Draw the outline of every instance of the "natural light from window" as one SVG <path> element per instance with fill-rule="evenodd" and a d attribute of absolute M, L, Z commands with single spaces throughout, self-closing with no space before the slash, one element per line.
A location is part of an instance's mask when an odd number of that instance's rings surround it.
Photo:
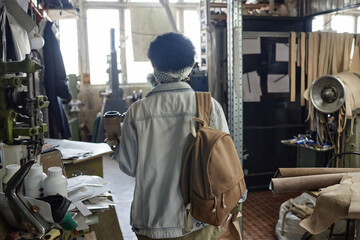
<path fill-rule="evenodd" d="M 67 75 L 72 74 L 79 75 L 78 56 L 78 49 L 77 28 L 77 24 L 76 19 L 61 19 L 63 20 L 59 20 L 60 42 L 60 47 L 66 72 Z"/>
<path fill-rule="evenodd" d="M 312 31 L 314 32 L 318 31 L 322 31 L 324 27 L 324 17 L 322 16 L 317 16 L 313 18 L 312 23 Z"/>
<path fill-rule="evenodd" d="M 338 33 L 342 33 L 346 32 L 349 33 L 354 33 L 354 26 L 355 22 L 354 21 L 354 17 L 352 16 L 341 15 L 337 15 L 333 17 L 331 21 L 331 28 Z"/>
<path fill-rule="evenodd" d="M 110 53 L 110 29 L 115 28 L 115 46 L 117 53 L 118 69 L 123 70 L 120 61 L 119 17 L 119 13 L 118 9 L 88 9 L 86 12 L 89 62 L 90 74 L 90 82 L 92 85 L 107 84 L 109 80 L 109 75 L 107 71 L 109 67 L 108 60 Z M 60 45 L 67 74 L 81 74 L 79 70 L 77 29 L 77 19 L 64 19 L 59 21 L 60 36 Z M 121 43 L 122 47 L 126 47 L 127 79 L 127 83 L 131 84 L 136 83 L 143 83 L 147 81 L 147 75 L 153 71 L 150 61 L 134 61 L 134 53 L 133 48 L 132 35 L 130 9 L 125 9 L 125 38 Z M 195 61 L 200 61 L 201 48 L 200 47 L 200 22 L 198 9 L 192 10 L 184 10 L 184 29 L 183 34 L 189 38 L 195 46 L 196 52 L 196 57 Z M 142 0 L 129 0 L 129 2 L 145 2 Z M 200 2 L 197 0 L 184 0 L 184 2 Z M 122 82 L 121 72 L 119 75 L 120 85 Z M 155 2 L 159 0 L 148 0 Z M 170 2 L 177 2 L 177 0 L 173 0 Z"/>
<path fill-rule="evenodd" d="M 353 16 L 345 15 L 321 15 L 313 18 L 312 25 L 312 30 L 313 32 L 318 31 L 333 31 L 339 33 L 354 33 L 355 29 L 354 26 L 355 22 L 355 18 Z M 359 32 L 359 24 L 357 26 Z M 358 22 L 359 23 L 359 19 Z"/>
<path fill-rule="evenodd" d="M 133 51 L 132 36 L 131 23 L 130 10 L 126 10 L 125 13 L 125 24 L 126 46 L 126 51 L 127 73 L 127 79 L 128 83 L 143 83 L 147 81 L 147 78 L 146 78 L 149 73 L 153 73 L 153 69 L 150 62 L 148 61 L 143 62 L 137 61 L 135 63 L 134 58 Z"/>
<path fill-rule="evenodd" d="M 87 12 L 87 24 L 88 38 L 90 70 L 90 80 L 91 84 L 106 84 L 109 80 L 109 75 L 107 72 L 109 65 L 107 62 L 107 56 L 110 55 L 110 29 L 113 28 L 115 29 L 115 47 L 117 54 L 118 68 L 120 68 L 119 61 L 119 10 L 99 9 L 88 9 Z M 118 79 L 121 79 L 120 75 Z"/>
<path fill-rule="evenodd" d="M 195 61 L 199 62 L 200 60 L 200 50 L 201 52 L 200 45 L 200 22 L 199 15 L 197 11 L 193 11 L 188 10 L 184 11 L 184 35 L 188 37 L 192 42 L 195 47 L 196 51 L 196 59 Z"/>
<path fill-rule="evenodd" d="M 126 38 L 126 49 L 127 67 L 128 83 L 142 83 L 147 81 L 146 78 L 149 73 L 153 73 L 153 69 L 149 61 L 144 62 L 134 61 L 133 50 L 132 38 L 131 25 L 130 10 L 125 10 L 125 16 L 126 32 L 125 30 Z M 198 61 L 200 54 L 200 28 L 199 15 L 196 11 L 192 11 L 184 11 L 184 35 L 188 37 L 193 43 L 196 49 L 197 61 Z"/>

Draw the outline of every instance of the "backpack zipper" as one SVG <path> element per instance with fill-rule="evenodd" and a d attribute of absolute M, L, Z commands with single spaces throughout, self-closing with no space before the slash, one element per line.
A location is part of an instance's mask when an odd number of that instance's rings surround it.
<path fill-rule="evenodd" d="M 215 195 L 213 193 L 214 201 L 214 205 L 212 211 L 212 213 L 215 213 L 216 211 L 217 200 Z"/>
<path fill-rule="evenodd" d="M 225 200 L 225 193 L 222 193 L 222 206 L 225 210 L 227 206 L 226 207 Z"/>

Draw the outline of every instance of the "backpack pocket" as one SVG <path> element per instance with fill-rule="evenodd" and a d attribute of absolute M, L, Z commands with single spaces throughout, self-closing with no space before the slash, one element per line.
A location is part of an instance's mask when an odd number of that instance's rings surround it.
<path fill-rule="evenodd" d="M 191 205 L 191 213 L 194 218 L 198 220 L 215 226 L 219 226 L 223 224 L 227 220 L 229 215 L 232 210 L 237 204 L 241 197 L 240 183 L 236 183 L 233 187 L 209 200 L 201 199 L 197 194 L 193 192 L 192 196 Z"/>
<path fill-rule="evenodd" d="M 222 225 L 227 220 L 230 213 L 237 204 L 241 197 L 240 184 L 241 183 L 238 183 L 231 188 L 223 193 L 219 194 L 217 197 L 217 204 L 216 208 L 217 216 L 217 221 L 218 225 Z"/>
<path fill-rule="evenodd" d="M 212 225 L 216 225 L 216 220 L 217 216 L 216 211 L 216 203 L 215 199 L 206 200 L 199 197 L 196 193 L 192 192 L 191 201 L 191 213 L 194 218 L 199 221 L 205 222 Z"/>

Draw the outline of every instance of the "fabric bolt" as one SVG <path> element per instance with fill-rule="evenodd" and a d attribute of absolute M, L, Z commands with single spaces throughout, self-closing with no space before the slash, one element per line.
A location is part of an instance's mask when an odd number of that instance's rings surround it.
<path fill-rule="evenodd" d="M 71 95 L 68 88 L 67 78 L 59 44 L 52 29 L 53 23 L 49 21 L 47 21 L 44 29 L 43 36 L 45 43 L 43 50 L 44 77 L 43 79 L 47 97 L 50 103 L 48 108 L 49 114 L 49 122 L 51 123 L 49 127 L 50 137 L 53 138 L 59 138 L 59 133 L 62 138 L 69 138 L 72 136 L 70 130 L 69 124 L 60 98 L 70 101 L 71 99 Z"/>
<path fill-rule="evenodd" d="M 119 162 L 120 169 L 128 175 L 136 178 L 134 197 L 132 204 L 130 221 L 135 233 L 152 238 L 173 238 L 183 236 L 185 208 L 184 201 L 180 189 L 180 176 L 182 157 L 185 142 L 190 133 L 189 123 L 192 118 L 196 116 L 196 107 L 195 92 L 187 83 L 181 82 L 161 84 L 150 91 L 145 98 L 132 104 L 126 114 L 123 125 L 120 143 L 116 149 L 113 158 Z M 210 120 L 210 126 L 225 132 L 229 132 L 225 116 L 219 103 L 212 99 L 212 110 Z M 195 220 L 193 231 L 206 226 Z"/>

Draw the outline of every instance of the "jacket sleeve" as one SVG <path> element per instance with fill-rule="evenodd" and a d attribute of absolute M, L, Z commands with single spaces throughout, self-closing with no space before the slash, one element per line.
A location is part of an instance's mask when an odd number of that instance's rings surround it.
<path fill-rule="evenodd" d="M 117 161 L 121 170 L 126 174 L 135 178 L 138 159 L 138 142 L 136 128 L 134 123 L 126 116 L 124 122 L 122 130 L 120 139 L 120 143 L 117 147 L 114 154 L 113 159 Z"/>
<path fill-rule="evenodd" d="M 215 128 L 219 130 L 224 132 L 229 133 L 229 130 L 226 118 L 223 110 L 221 106 L 216 100 L 212 98 L 212 107 L 210 119 L 210 126 Z"/>

